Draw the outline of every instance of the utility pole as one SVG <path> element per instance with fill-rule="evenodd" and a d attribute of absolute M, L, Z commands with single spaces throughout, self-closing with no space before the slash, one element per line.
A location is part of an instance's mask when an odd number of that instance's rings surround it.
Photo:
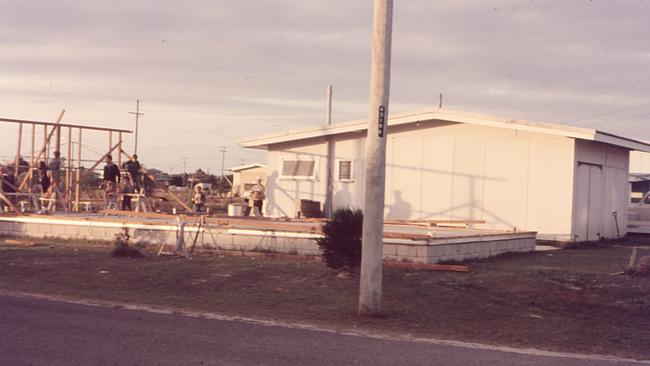
<path fill-rule="evenodd" d="M 370 91 L 369 116 L 366 143 L 364 215 L 362 237 L 362 250 L 358 315 L 378 316 L 381 312 L 382 276 L 383 222 L 385 191 L 385 171 L 386 141 L 390 80 L 392 24 L 393 0 L 374 0 L 373 38 Z"/>
<path fill-rule="evenodd" d="M 327 177 L 326 186 L 325 209 L 325 216 L 330 219 L 333 212 L 333 201 L 334 179 L 334 172 L 335 156 L 333 137 L 329 134 L 327 137 Z M 326 110 L 326 122 L 328 126 L 332 124 L 332 85 L 328 85 L 327 89 L 326 98 L 327 107 Z"/>
<path fill-rule="evenodd" d="M 183 173 L 186 174 L 187 174 L 186 167 L 186 163 L 187 157 L 181 157 L 182 162 L 183 166 Z"/>
<path fill-rule="evenodd" d="M 224 178 L 224 170 L 225 158 L 225 154 L 227 151 L 228 150 L 227 147 L 223 146 L 218 151 L 222 153 L 221 170 L 221 177 Z"/>
<path fill-rule="evenodd" d="M 144 115 L 144 114 L 139 112 L 139 98 L 136 102 L 136 112 L 127 112 L 130 114 L 134 114 L 135 116 L 136 127 L 135 128 L 135 139 L 134 150 L 134 154 L 137 154 L 138 140 L 138 132 L 139 120 L 139 116 Z M 121 152 L 118 153 L 121 154 Z"/>

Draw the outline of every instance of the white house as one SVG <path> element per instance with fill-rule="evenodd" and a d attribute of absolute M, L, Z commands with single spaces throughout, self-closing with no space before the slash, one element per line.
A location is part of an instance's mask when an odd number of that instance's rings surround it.
<path fill-rule="evenodd" d="M 267 173 L 267 169 L 266 165 L 258 163 L 249 164 L 233 167 L 227 170 L 233 173 L 232 192 L 235 195 L 240 195 L 250 190 L 256 183 L 256 177 L 262 177 L 265 181 Z"/>
<path fill-rule="evenodd" d="M 627 219 L 629 151 L 650 151 L 650 144 L 595 130 L 544 123 L 535 123 L 440 109 L 429 111 L 391 115 L 388 121 L 385 217 L 393 219 L 451 219 L 484 220 L 487 228 L 537 231 L 541 238 L 582 241 L 613 237 L 626 234 Z M 296 216 L 301 198 L 325 202 L 329 196 L 334 207 L 363 207 L 366 121 L 360 120 L 248 139 L 239 142 L 244 147 L 268 150 L 268 168 L 266 213 L 271 216 Z M 331 193 L 327 188 L 329 170 L 332 174 Z"/>

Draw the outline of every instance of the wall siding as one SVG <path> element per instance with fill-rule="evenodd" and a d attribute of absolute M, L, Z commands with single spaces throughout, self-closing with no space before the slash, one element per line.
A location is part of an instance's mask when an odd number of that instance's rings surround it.
<path fill-rule="evenodd" d="M 596 240 L 600 238 L 613 238 L 627 233 L 627 208 L 629 200 L 629 150 L 597 142 L 589 141 L 575 140 L 575 159 L 574 163 L 576 167 L 574 190 L 573 213 L 579 219 L 574 220 L 572 234 L 574 240 Z M 589 165 L 593 164 L 589 176 L 591 180 L 598 179 L 598 181 L 593 183 L 590 193 L 585 171 Z M 583 169 L 579 168 L 579 163 L 585 163 Z M 584 234 L 589 232 L 595 233 L 593 235 Z M 593 189 L 598 189 L 595 195 Z"/>
<path fill-rule="evenodd" d="M 386 202 L 385 217 L 396 219 L 473 219 L 486 221 L 485 228 L 495 229 L 533 230 L 550 239 L 566 240 L 571 237 L 574 170 L 574 139 L 473 125 L 430 121 L 412 125 L 390 128 L 387 141 Z M 325 196 L 326 140 L 315 140 L 273 145 L 269 150 L 269 196 L 273 195 L 268 213 L 274 216 L 294 216 L 298 198 L 323 201 Z M 365 154 L 365 133 L 334 136 L 335 159 L 348 159 L 354 161 L 354 182 L 334 182 L 334 207 L 363 207 L 363 158 Z M 309 156 L 319 157 L 317 178 L 312 181 L 276 180 L 282 157 L 298 158 Z"/>

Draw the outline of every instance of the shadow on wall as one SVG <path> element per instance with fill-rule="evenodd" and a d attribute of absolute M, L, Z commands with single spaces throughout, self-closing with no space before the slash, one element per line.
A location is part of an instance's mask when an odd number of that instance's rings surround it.
<path fill-rule="evenodd" d="M 345 207 L 353 208 L 353 203 L 352 196 L 349 190 L 349 184 L 342 184 L 342 190 L 337 190 L 334 195 L 333 200 L 334 204 L 333 205 L 334 209 Z"/>
<path fill-rule="evenodd" d="M 404 177 L 408 175 L 403 172 L 416 172 L 420 174 L 425 174 L 429 177 L 426 184 L 432 184 L 429 180 L 441 177 L 448 180 L 450 176 L 455 181 L 463 182 L 468 194 L 464 197 L 457 194 L 456 202 L 448 207 L 427 207 L 426 201 L 421 205 L 417 202 L 408 202 L 403 197 L 403 189 L 392 191 L 393 201 L 386 205 L 385 219 L 451 219 L 482 220 L 499 226 L 514 227 L 513 223 L 502 217 L 498 213 L 483 206 L 483 196 L 476 196 L 486 181 L 505 183 L 509 180 L 504 177 L 470 174 L 413 165 L 413 163 L 397 164 L 389 162 L 386 168 L 393 173 Z M 295 213 L 291 211 L 299 198 L 317 199 L 325 200 L 316 189 L 320 181 L 303 181 L 284 184 L 279 179 L 279 171 L 271 171 L 267 181 L 266 215 L 293 217 Z M 334 187 L 333 208 L 348 207 L 363 206 L 364 187 L 363 182 L 364 168 L 362 159 L 355 160 L 355 181 L 349 183 L 335 182 Z M 313 158 L 327 158 L 323 154 L 301 153 L 301 156 Z M 413 188 L 402 181 L 394 183 L 394 188 Z M 357 158 L 363 155 L 362 143 L 358 143 L 357 148 Z M 422 181 L 421 175 L 416 181 Z"/>
<path fill-rule="evenodd" d="M 289 216 L 282 208 L 278 203 L 278 199 L 275 195 L 280 193 L 290 197 L 288 193 L 279 187 L 278 182 L 279 173 L 275 170 L 267 177 L 267 181 L 266 204 L 265 216 L 269 216 L 274 213 L 280 216 Z"/>
<path fill-rule="evenodd" d="M 388 211 L 385 218 L 390 219 L 407 219 L 411 217 L 412 213 L 411 204 L 410 204 L 402 199 L 402 193 L 399 189 L 393 192 L 394 200 L 393 204 L 388 206 Z"/>

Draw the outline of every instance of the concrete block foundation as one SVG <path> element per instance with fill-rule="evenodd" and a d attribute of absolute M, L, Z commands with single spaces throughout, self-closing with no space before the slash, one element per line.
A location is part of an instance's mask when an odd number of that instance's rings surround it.
<path fill-rule="evenodd" d="M 176 242 L 177 227 L 173 220 L 151 220 L 129 217 L 108 218 L 97 214 L 61 214 L 49 216 L 30 215 L 20 216 L 0 216 L 0 235 L 21 236 L 38 238 L 55 237 L 66 239 L 114 241 L 116 235 L 128 228 L 133 240 L 156 245 L 163 243 L 174 246 Z M 535 247 L 535 233 L 528 232 L 520 233 L 454 229 L 441 233 L 437 233 L 428 239 L 385 239 L 383 250 L 384 259 L 390 260 L 419 263 L 460 262 L 465 260 L 486 258 L 510 252 L 524 252 L 533 251 Z M 321 255 L 315 240 L 321 236 L 315 233 L 250 229 L 239 229 L 209 225 L 199 232 L 197 246 L 212 249 L 244 251 L 260 251 L 304 255 Z M 189 224 L 185 227 L 186 241 L 191 243 L 198 229 L 197 225 Z"/>

